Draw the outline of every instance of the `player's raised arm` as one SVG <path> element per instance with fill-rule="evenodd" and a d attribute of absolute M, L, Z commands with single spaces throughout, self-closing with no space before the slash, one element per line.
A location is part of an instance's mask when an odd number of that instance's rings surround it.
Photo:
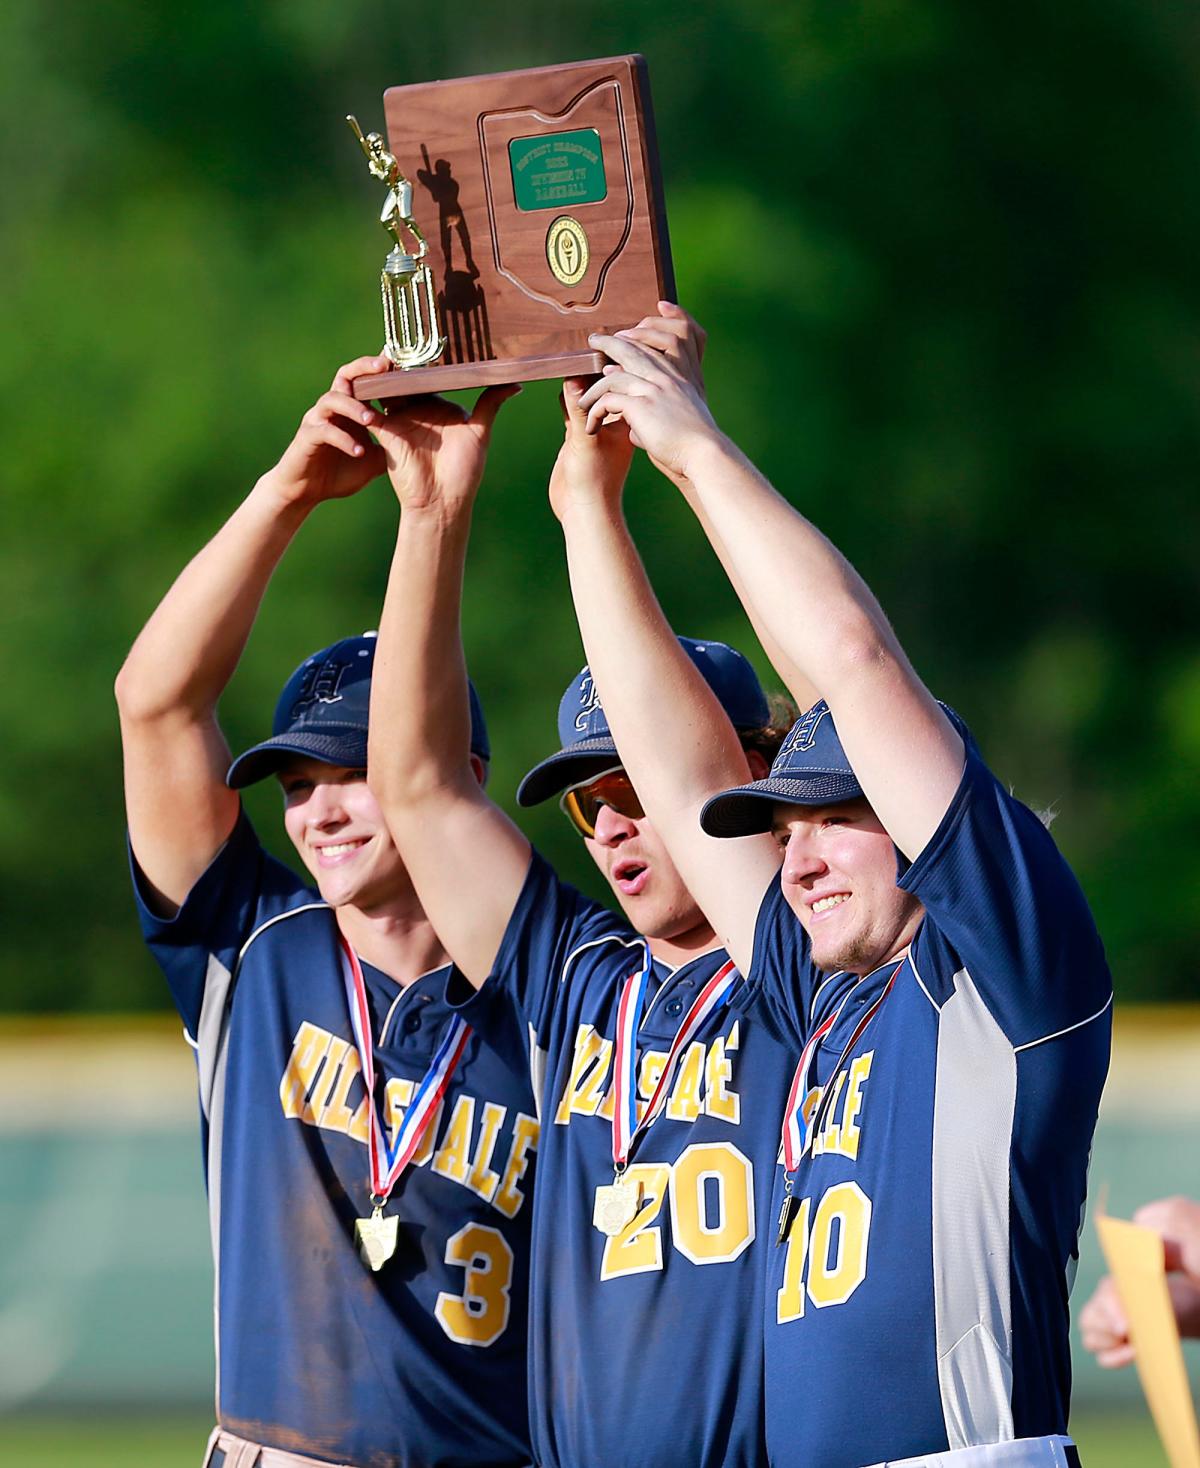
<path fill-rule="evenodd" d="M 698 813 L 711 792 L 765 773 L 765 763 L 751 770 L 746 752 L 716 693 L 674 634 L 653 592 L 621 512 L 621 494 L 631 452 L 624 423 L 613 424 L 590 436 L 581 402 L 586 384 L 570 380 L 564 384 L 565 437 L 550 484 L 551 502 L 563 526 L 573 598 L 590 671 L 627 773 L 649 818 L 664 840 L 686 886 L 736 963 L 745 971 L 750 961 L 755 916 L 767 885 L 779 868 L 779 851 L 770 836 L 749 839 L 734 848 L 701 832 Z"/>
<path fill-rule="evenodd" d="M 800 709 L 808 709 L 821 695 L 788 651 L 773 635 L 772 630 L 759 614 L 757 606 L 744 587 L 739 569 L 730 556 L 702 501 L 694 494 L 689 481 L 676 479 L 677 484 L 701 524 L 725 572 L 742 602 L 761 645 Z M 620 338 L 655 350 L 673 364 L 702 396 L 704 392 L 702 360 L 707 334 L 685 309 L 673 302 L 661 301 L 655 314 L 616 334 Z M 656 464 L 664 472 L 665 466 Z"/>
<path fill-rule="evenodd" d="M 368 777 L 427 917 L 460 970 L 477 987 L 487 978 L 528 869 L 531 848 L 522 833 L 483 792 L 481 767 L 471 757 L 468 683 L 461 641 L 460 606 L 471 513 L 496 412 L 513 387 L 485 390 L 471 414 L 439 398 L 419 398 L 394 408 L 377 431 L 387 454 L 389 475 L 401 505 L 401 517 L 379 634 L 372 682 Z"/>
<path fill-rule="evenodd" d="M 912 859 L 935 832 L 958 786 L 963 766 L 963 745 L 958 733 L 915 673 L 870 589 L 826 537 L 779 494 L 714 423 L 700 394 L 681 369 L 660 351 L 621 337 L 594 337 L 591 342 L 609 354 L 613 365 L 581 401 L 594 432 L 606 416 L 618 413 L 628 424 L 633 438 L 701 511 L 702 523 L 732 570 L 735 587 L 764 632 L 766 650 L 783 649 L 788 662 L 778 670 L 787 679 L 793 664 L 830 704 L 847 757 L 868 800 L 897 846 Z"/>
<path fill-rule="evenodd" d="M 234 827 L 239 807 L 238 795 L 224 784 L 230 754 L 217 720 L 217 703 L 237 664 L 273 570 L 305 518 L 320 501 L 352 495 L 384 470 L 383 452 L 368 436 L 379 415 L 352 397 L 352 378 L 389 367 L 384 358 L 366 357 L 340 367 L 330 387 L 307 412 L 281 461 L 261 478 L 214 537 L 180 574 L 137 638 L 115 682 L 123 746 L 127 816 L 133 850 L 161 915 L 173 914 Z"/>

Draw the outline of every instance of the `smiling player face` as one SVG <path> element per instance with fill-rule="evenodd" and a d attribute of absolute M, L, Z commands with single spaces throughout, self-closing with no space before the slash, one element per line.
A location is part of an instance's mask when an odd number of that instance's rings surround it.
<path fill-rule="evenodd" d="M 784 850 L 781 878 L 785 898 L 809 935 L 814 963 L 823 970 L 866 974 L 904 948 L 913 938 L 924 911 L 919 901 L 896 887 L 895 846 L 866 801 L 861 799 L 830 806 L 810 807 L 781 803 L 773 811 L 773 832 Z"/>
<path fill-rule="evenodd" d="M 330 765 L 317 760 L 295 757 L 278 775 L 284 796 L 284 822 L 287 833 L 326 902 L 334 907 L 351 905 L 367 911 L 394 902 L 411 891 L 408 875 L 390 835 L 379 806 L 367 784 L 365 770 Z"/>

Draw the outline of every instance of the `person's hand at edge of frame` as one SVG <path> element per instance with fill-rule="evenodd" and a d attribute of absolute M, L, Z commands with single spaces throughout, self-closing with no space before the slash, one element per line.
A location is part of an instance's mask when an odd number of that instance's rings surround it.
<path fill-rule="evenodd" d="M 1134 1223 L 1152 1230 L 1163 1238 L 1168 1272 L 1181 1272 L 1200 1289 L 1200 1203 L 1184 1196 L 1177 1195 L 1143 1204 L 1133 1215 Z"/>
<path fill-rule="evenodd" d="M 1181 1337 L 1200 1337 L 1200 1204 L 1180 1195 L 1143 1204 L 1133 1215 L 1133 1222 L 1158 1234 L 1163 1240 L 1168 1289 Z M 1079 1314 L 1079 1325 L 1083 1345 L 1103 1367 L 1116 1368 L 1128 1365 L 1136 1355 L 1129 1337 L 1128 1320 L 1113 1278 L 1105 1276 Z"/>
<path fill-rule="evenodd" d="M 1126 1367 L 1135 1359 L 1135 1348 L 1130 1338 L 1128 1319 L 1112 1276 L 1104 1276 L 1078 1316 L 1082 1347 L 1095 1356 L 1098 1364 L 1107 1369 Z M 1188 1338 L 1200 1337 L 1200 1288 L 1183 1274 L 1167 1274 L 1167 1287 L 1180 1336 Z"/>

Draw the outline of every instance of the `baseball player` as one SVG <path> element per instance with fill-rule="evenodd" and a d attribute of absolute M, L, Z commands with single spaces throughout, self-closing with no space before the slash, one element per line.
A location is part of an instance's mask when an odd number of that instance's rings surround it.
<path fill-rule="evenodd" d="M 437 439 L 459 410 L 429 399 L 390 417 L 381 434 L 403 510 L 381 627 L 372 710 L 371 781 L 422 903 L 457 966 L 448 992 L 457 1009 L 513 1063 L 532 1075 L 542 1122 L 530 1300 L 531 1423 L 536 1461 L 545 1468 L 753 1465 L 763 1463 L 761 1322 L 765 1214 L 792 1058 L 763 1025 L 730 1004 L 741 979 L 677 873 L 624 773 L 588 668 L 569 684 L 559 707 L 560 747 L 527 774 L 517 797 L 526 806 L 557 796 L 621 905 L 623 920 L 564 884 L 469 775 L 467 685 L 458 629 L 463 570 L 474 486 L 449 474 Z M 681 640 L 680 655 L 711 692 L 732 749 L 729 778 L 748 778 L 778 742 L 758 680 L 740 654 L 717 642 Z M 622 479 L 631 453 L 623 432 L 598 441 L 574 434 L 555 471 L 559 478 L 587 480 L 598 452 Z M 674 697 L 665 685 L 653 697 L 660 710 Z"/>
<path fill-rule="evenodd" d="M 708 692 L 681 657 L 653 600 L 640 593 L 634 554 L 612 495 L 577 496 L 566 539 L 585 646 L 629 775 L 687 882 L 748 979 L 731 1001 L 791 1037 L 797 1066 L 782 1122 L 766 1303 L 766 1431 L 771 1462 L 817 1468 L 883 1464 L 1063 1464 L 1077 1461 L 1069 1436 L 1068 1294 L 1084 1200 L 1088 1154 L 1109 1053 L 1111 985 L 1099 938 L 1080 890 L 1043 824 L 992 775 L 964 727 L 922 686 L 868 588 L 826 539 L 772 489 L 716 427 L 679 354 L 682 319 L 667 307 L 663 320 L 593 341 L 612 358 L 605 375 L 572 405 L 594 431 L 616 414 L 697 511 L 755 621 L 825 697 L 794 725 L 767 778 L 722 789 L 734 750 Z M 677 695 L 651 719 L 646 700 L 665 685 Z"/>
<path fill-rule="evenodd" d="M 539 1126 L 528 1082 L 511 1072 L 444 1003 L 447 957 L 421 906 L 364 777 L 374 635 L 346 638 L 306 659 L 285 684 L 270 736 L 231 763 L 215 705 L 237 663 L 270 575 L 296 530 L 318 503 L 356 493 L 385 466 L 368 432 L 379 417 L 351 397 L 351 378 L 389 365 L 374 357 L 347 364 L 302 421 L 293 443 L 176 581 L 138 638 L 117 681 L 134 880 L 144 935 L 165 973 L 198 1063 L 204 1160 L 216 1274 L 217 1420 L 205 1462 L 215 1468 L 287 1468 L 292 1465 L 528 1464 L 526 1310 L 532 1181 Z M 241 807 L 238 790 L 269 775 L 280 782 L 285 826 L 306 872 L 303 879 L 265 854 Z M 455 445 L 462 473 L 477 472 L 501 393 L 485 395 Z M 481 713 L 471 704 L 471 778 L 482 779 L 489 748 Z"/>

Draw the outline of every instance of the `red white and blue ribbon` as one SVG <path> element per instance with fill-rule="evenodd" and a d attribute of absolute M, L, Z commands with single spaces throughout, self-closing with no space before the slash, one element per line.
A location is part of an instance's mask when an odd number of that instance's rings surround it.
<path fill-rule="evenodd" d="M 359 959 L 345 938 L 339 933 L 343 972 L 352 1027 L 366 1089 L 369 1121 L 369 1148 L 372 1200 L 382 1204 L 417 1151 L 442 1101 L 471 1034 L 471 1027 L 458 1015 L 451 1017 L 428 1069 L 407 1108 L 392 1145 L 381 1127 L 375 1095 L 375 1071 L 373 1045 L 365 984 Z"/>
<path fill-rule="evenodd" d="M 643 966 L 627 978 L 619 1000 L 614 1071 L 615 1100 L 612 1127 L 612 1153 L 615 1170 L 619 1173 L 626 1168 L 635 1140 L 655 1119 L 663 1108 L 680 1059 L 686 1047 L 710 1016 L 727 1002 L 740 977 L 733 962 L 728 960 L 706 981 L 684 1018 L 669 1051 L 654 1090 L 639 1121 L 637 1113 L 637 1037 L 642 1019 L 652 962 L 649 946 L 645 944 Z"/>
<path fill-rule="evenodd" d="M 813 1053 L 821 1041 L 833 1026 L 842 1009 L 840 1005 L 810 1036 L 803 1049 L 793 1077 L 785 1110 L 782 1144 L 786 1172 L 793 1172 L 802 1157 L 806 1140 L 807 1123 L 804 1113 L 804 1102 L 807 1095 L 807 1079 Z"/>
<path fill-rule="evenodd" d="M 846 994 L 837 1008 L 810 1036 L 804 1047 L 791 1083 L 782 1130 L 782 1147 L 786 1173 L 793 1173 L 820 1127 L 835 1092 L 829 1083 L 817 1090 L 814 1100 L 808 1103 L 807 1078 L 817 1046 L 838 1021 L 846 1004 L 864 980 L 860 980 Z M 830 1073 L 830 1083 L 834 1080 L 893 987 L 906 953 L 895 966 L 883 990 L 861 1016 L 848 1039 L 836 1064 Z"/>

